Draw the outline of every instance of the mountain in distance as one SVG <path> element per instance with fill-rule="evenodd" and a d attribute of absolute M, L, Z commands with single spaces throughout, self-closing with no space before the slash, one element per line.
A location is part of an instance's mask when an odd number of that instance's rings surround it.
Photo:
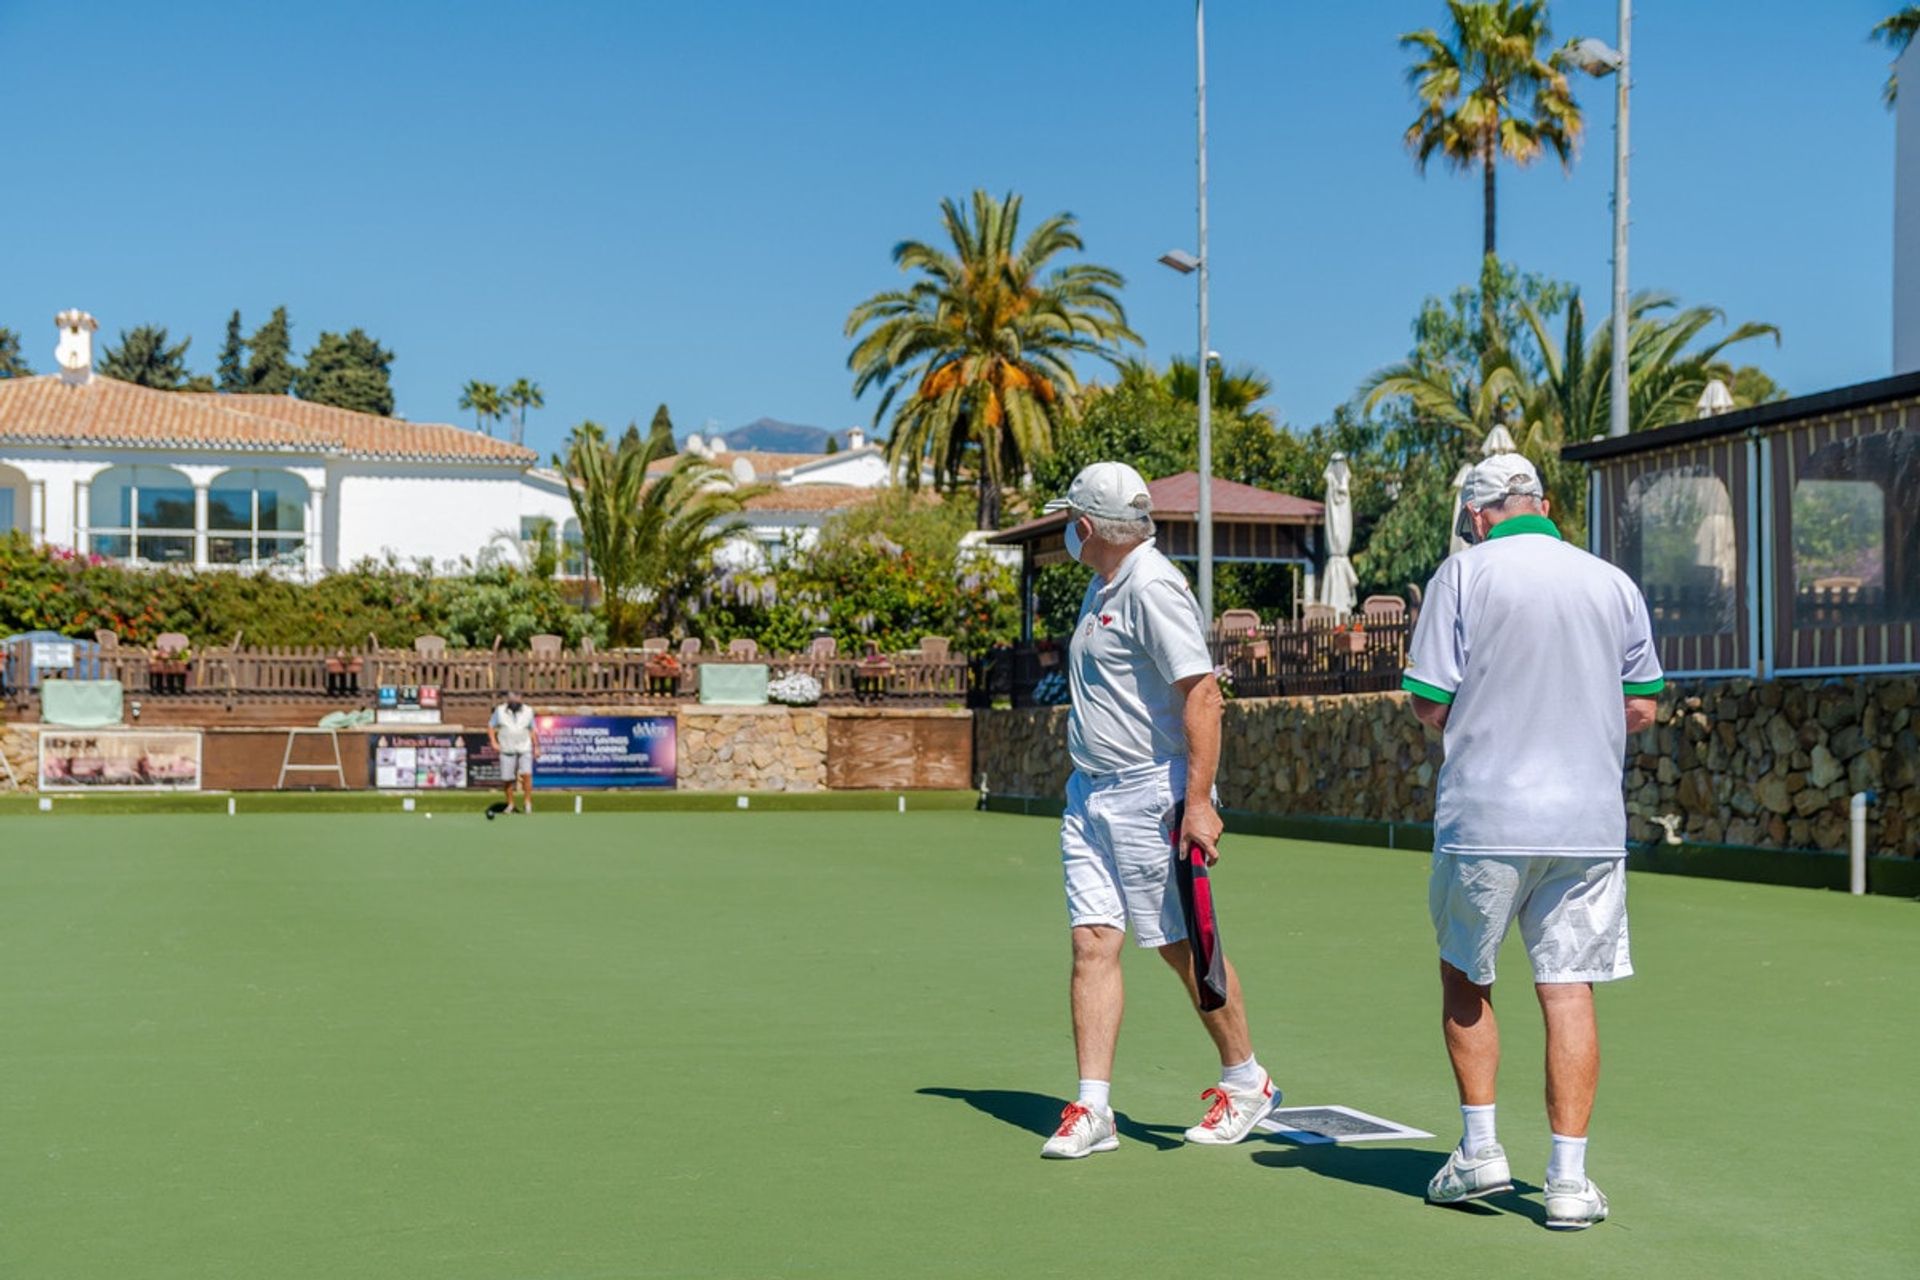
<path fill-rule="evenodd" d="M 828 439 L 840 433 L 813 426 L 783 422 L 766 416 L 745 425 L 728 429 L 719 433 L 730 450 L 748 450 L 795 454 L 824 453 Z"/>

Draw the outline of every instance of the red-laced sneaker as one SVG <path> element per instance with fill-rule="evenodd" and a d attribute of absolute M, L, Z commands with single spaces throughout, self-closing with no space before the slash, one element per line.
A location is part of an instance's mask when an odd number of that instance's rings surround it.
<path fill-rule="evenodd" d="M 1244 1139 L 1280 1102 L 1280 1095 L 1268 1077 L 1257 1090 L 1239 1091 L 1222 1084 L 1207 1089 L 1200 1095 L 1209 1105 L 1200 1123 L 1186 1131 L 1185 1136 L 1188 1142 L 1213 1145 L 1232 1145 Z"/>
<path fill-rule="evenodd" d="M 1113 1115 L 1110 1109 L 1093 1110 L 1076 1101 L 1070 1103 L 1063 1109 L 1059 1126 L 1043 1147 L 1042 1157 L 1052 1159 L 1078 1159 L 1093 1153 L 1117 1150 L 1118 1144 Z"/>

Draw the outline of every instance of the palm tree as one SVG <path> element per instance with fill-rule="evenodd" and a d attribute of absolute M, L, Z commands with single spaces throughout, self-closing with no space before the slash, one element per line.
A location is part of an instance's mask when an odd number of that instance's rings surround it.
<path fill-rule="evenodd" d="M 611 646 L 633 644 L 656 612 L 673 612 L 688 588 L 705 574 L 715 549 L 744 526 L 737 516 L 757 489 L 734 486 L 725 472 L 695 455 L 673 455 L 671 437 L 658 431 L 644 438 L 634 424 L 611 446 L 599 424 L 584 422 L 571 433 L 565 454 L 554 460 L 566 479 L 590 572 L 600 579 L 602 609 Z M 670 469 L 650 474 L 652 463 L 672 457 Z"/>
<path fill-rule="evenodd" d="M 1210 406 L 1217 413 L 1233 416 L 1271 416 L 1254 407 L 1272 393 L 1272 381 L 1265 372 L 1248 363 L 1226 368 L 1213 361 L 1209 367 Z M 1187 403 L 1197 404 L 1199 385 L 1193 360 L 1182 356 L 1173 356 L 1162 378 L 1167 389 L 1175 398 Z"/>
<path fill-rule="evenodd" d="M 1920 31 L 1920 4 L 1908 4 L 1873 27 L 1868 38 L 1884 42 L 1890 49 L 1896 63 Z M 1890 108 L 1897 102 L 1898 83 L 1897 69 L 1889 72 L 1883 93 L 1885 101 Z"/>
<path fill-rule="evenodd" d="M 1569 169 L 1583 126 L 1582 114 L 1571 94 L 1566 72 L 1568 54 L 1565 48 L 1540 56 L 1551 37 L 1544 0 L 1447 0 L 1452 25 L 1445 36 L 1430 28 L 1403 34 L 1398 42 L 1421 55 L 1407 73 L 1422 111 L 1403 135 L 1422 174 L 1437 152 L 1452 169 L 1482 171 L 1484 211 L 1483 256 L 1496 253 L 1496 167 L 1502 157 L 1523 168 L 1550 151 Z"/>
<path fill-rule="evenodd" d="M 1117 343 L 1140 341 L 1128 326 L 1117 292 L 1125 282 L 1120 273 L 1101 265 L 1077 263 L 1047 269 L 1057 254 L 1084 249 L 1072 214 L 1058 213 L 1017 241 L 1021 199 L 1011 193 L 1000 200 L 976 189 L 970 210 L 947 198 L 940 208 L 953 253 L 919 241 L 901 242 L 891 255 L 900 270 L 919 274 L 908 287 L 875 294 L 851 311 L 844 332 L 856 341 L 848 358 L 857 397 L 876 385 L 884 388 L 873 419 L 876 428 L 894 407 L 886 454 L 914 488 L 923 462 L 931 463 L 937 484 L 952 489 L 969 472 L 978 494 L 977 522 L 982 529 L 998 526 L 1002 487 L 1019 479 L 1032 459 L 1048 454 L 1070 398 L 1080 387 L 1072 362 L 1082 355 L 1117 362 Z"/>
<path fill-rule="evenodd" d="M 494 384 L 473 379 L 464 384 L 458 404 L 459 409 L 475 412 L 477 429 L 491 435 L 491 423 L 503 416 L 504 410 L 500 389 Z"/>
<path fill-rule="evenodd" d="M 522 377 L 505 388 L 501 395 L 501 404 L 512 414 L 514 425 L 512 442 L 517 445 L 524 444 L 526 411 L 530 408 L 538 409 L 544 406 L 544 396 L 539 384 Z"/>

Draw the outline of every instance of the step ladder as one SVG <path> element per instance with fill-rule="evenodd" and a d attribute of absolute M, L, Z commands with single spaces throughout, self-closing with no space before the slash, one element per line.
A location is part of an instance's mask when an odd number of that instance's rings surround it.
<path fill-rule="evenodd" d="M 339 789 L 346 790 L 348 785 L 345 777 L 336 730 L 325 728 L 289 728 L 280 773 L 275 789 L 285 790 L 288 776 L 292 773 L 317 773 L 334 775 Z M 293 763 L 292 758 L 297 741 L 303 737 L 325 737 L 331 745 L 333 763 Z"/>

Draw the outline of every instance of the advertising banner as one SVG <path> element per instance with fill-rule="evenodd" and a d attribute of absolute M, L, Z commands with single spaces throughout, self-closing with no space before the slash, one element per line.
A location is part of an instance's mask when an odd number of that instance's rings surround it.
<path fill-rule="evenodd" d="M 42 729 L 39 739 L 39 788 L 44 792 L 81 791 L 198 791 L 201 786 L 202 734 L 196 730 Z"/>
<path fill-rule="evenodd" d="M 594 715 L 538 715 L 535 726 L 539 750 L 534 763 L 534 787 L 545 789 L 673 788 L 676 780 L 676 721 L 670 716 Z"/>
<path fill-rule="evenodd" d="M 377 689 L 375 712 L 376 723 L 413 724 L 437 724 L 441 722 L 441 705 L 440 688 L 431 685 L 411 686 L 383 685 Z"/>
<path fill-rule="evenodd" d="M 410 790 L 494 789 L 502 785 L 498 752 L 489 745 L 486 733 L 394 732 L 369 735 L 370 775 L 376 788 Z"/>

